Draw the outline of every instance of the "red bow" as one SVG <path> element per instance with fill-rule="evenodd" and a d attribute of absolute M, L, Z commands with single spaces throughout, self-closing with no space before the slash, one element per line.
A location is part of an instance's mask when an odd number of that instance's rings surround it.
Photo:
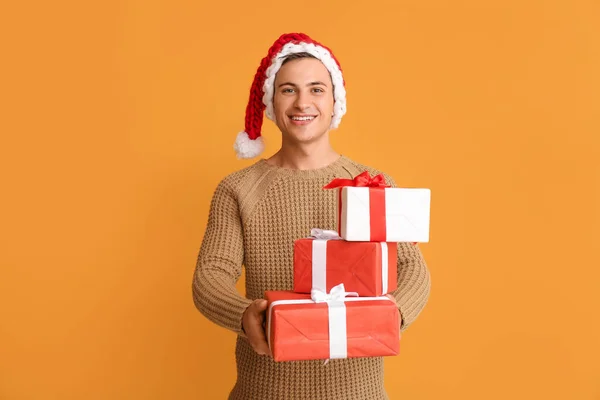
<path fill-rule="evenodd" d="M 323 188 L 328 189 L 344 187 L 348 186 L 355 187 L 379 187 L 383 188 L 391 186 L 386 184 L 384 176 L 381 173 L 373 177 L 370 177 L 369 173 L 370 172 L 366 171 L 356 176 L 354 179 L 349 179 L 337 178 L 333 180 Z"/>

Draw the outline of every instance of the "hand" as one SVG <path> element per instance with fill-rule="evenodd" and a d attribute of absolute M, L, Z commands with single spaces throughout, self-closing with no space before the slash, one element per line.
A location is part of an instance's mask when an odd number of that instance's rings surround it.
<path fill-rule="evenodd" d="M 242 322 L 243 329 L 252 347 L 257 354 L 262 355 L 267 355 L 271 356 L 271 352 L 268 345 L 266 338 L 264 326 L 265 318 L 265 312 L 267 308 L 267 300 L 261 299 L 255 300 L 248 306 L 243 315 Z"/>

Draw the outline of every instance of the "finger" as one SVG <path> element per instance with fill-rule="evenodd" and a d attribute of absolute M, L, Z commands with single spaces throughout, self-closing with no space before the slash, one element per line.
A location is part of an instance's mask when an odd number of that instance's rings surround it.
<path fill-rule="evenodd" d="M 272 355 L 266 339 L 265 328 L 266 319 L 265 316 L 265 310 L 267 309 L 268 303 L 265 299 L 255 301 L 251 306 L 252 308 L 248 323 L 249 337 L 251 340 L 251 344 L 255 352 L 260 355 Z"/>
<path fill-rule="evenodd" d="M 248 335 L 249 340 L 252 347 L 257 353 L 263 355 L 267 354 L 270 355 L 270 351 L 268 343 L 266 339 L 265 330 L 261 327 L 253 326 L 251 330 Z"/>
<path fill-rule="evenodd" d="M 267 342 L 265 341 L 267 340 L 263 340 L 258 343 L 256 348 L 256 352 L 261 355 L 267 355 L 271 356 L 271 352 Z"/>
<path fill-rule="evenodd" d="M 249 328 L 257 332 L 264 332 L 264 327 L 265 317 L 261 314 L 254 314 L 252 315 L 251 315 L 248 321 Z"/>
<path fill-rule="evenodd" d="M 260 354 L 269 355 L 271 355 L 269 344 L 268 345 L 265 329 L 261 323 L 261 328 L 257 330 L 256 335 L 254 338 L 255 340 L 256 351 Z"/>
<path fill-rule="evenodd" d="M 263 299 L 261 300 L 256 302 L 256 308 L 258 312 L 262 312 L 266 310 L 267 308 L 267 304 L 268 304 L 267 300 Z"/>
<path fill-rule="evenodd" d="M 261 330 L 260 332 L 256 332 L 251 342 L 251 345 L 255 352 L 261 355 L 271 355 L 270 349 L 265 337 L 264 333 L 265 332 Z"/>
<path fill-rule="evenodd" d="M 256 315 L 258 319 L 259 320 L 263 330 L 265 329 L 266 325 L 266 314 L 267 302 L 265 299 L 264 301 L 257 305 L 257 315 Z"/>

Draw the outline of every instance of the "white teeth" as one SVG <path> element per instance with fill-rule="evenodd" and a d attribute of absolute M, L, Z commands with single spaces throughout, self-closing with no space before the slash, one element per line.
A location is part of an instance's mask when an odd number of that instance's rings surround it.
<path fill-rule="evenodd" d="M 312 116 L 309 116 L 301 117 L 291 116 L 292 120 L 301 121 L 305 121 L 312 120 L 316 117 Z"/>

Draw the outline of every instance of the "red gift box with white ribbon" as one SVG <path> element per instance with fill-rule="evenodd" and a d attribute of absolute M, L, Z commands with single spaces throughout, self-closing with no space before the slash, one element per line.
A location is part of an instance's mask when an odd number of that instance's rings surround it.
<path fill-rule="evenodd" d="M 293 291 L 299 293 L 310 293 L 313 288 L 327 293 L 335 286 L 342 283 L 349 292 L 356 292 L 360 296 L 380 296 L 392 292 L 397 288 L 397 244 L 382 242 L 352 242 L 341 240 L 336 231 L 317 229 L 311 229 L 311 237 L 294 241 L 294 270 Z"/>
<path fill-rule="evenodd" d="M 394 301 L 385 296 L 377 297 L 346 297 L 357 293 L 346 293 L 342 284 L 333 288 L 329 294 L 314 289 L 311 294 L 301 294 L 288 291 L 268 291 L 264 293 L 268 302 L 266 331 L 268 343 L 275 361 L 318 360 L 363 357 L 393 356 L 399 354 L 400 326 L 399 312 Z"/>

